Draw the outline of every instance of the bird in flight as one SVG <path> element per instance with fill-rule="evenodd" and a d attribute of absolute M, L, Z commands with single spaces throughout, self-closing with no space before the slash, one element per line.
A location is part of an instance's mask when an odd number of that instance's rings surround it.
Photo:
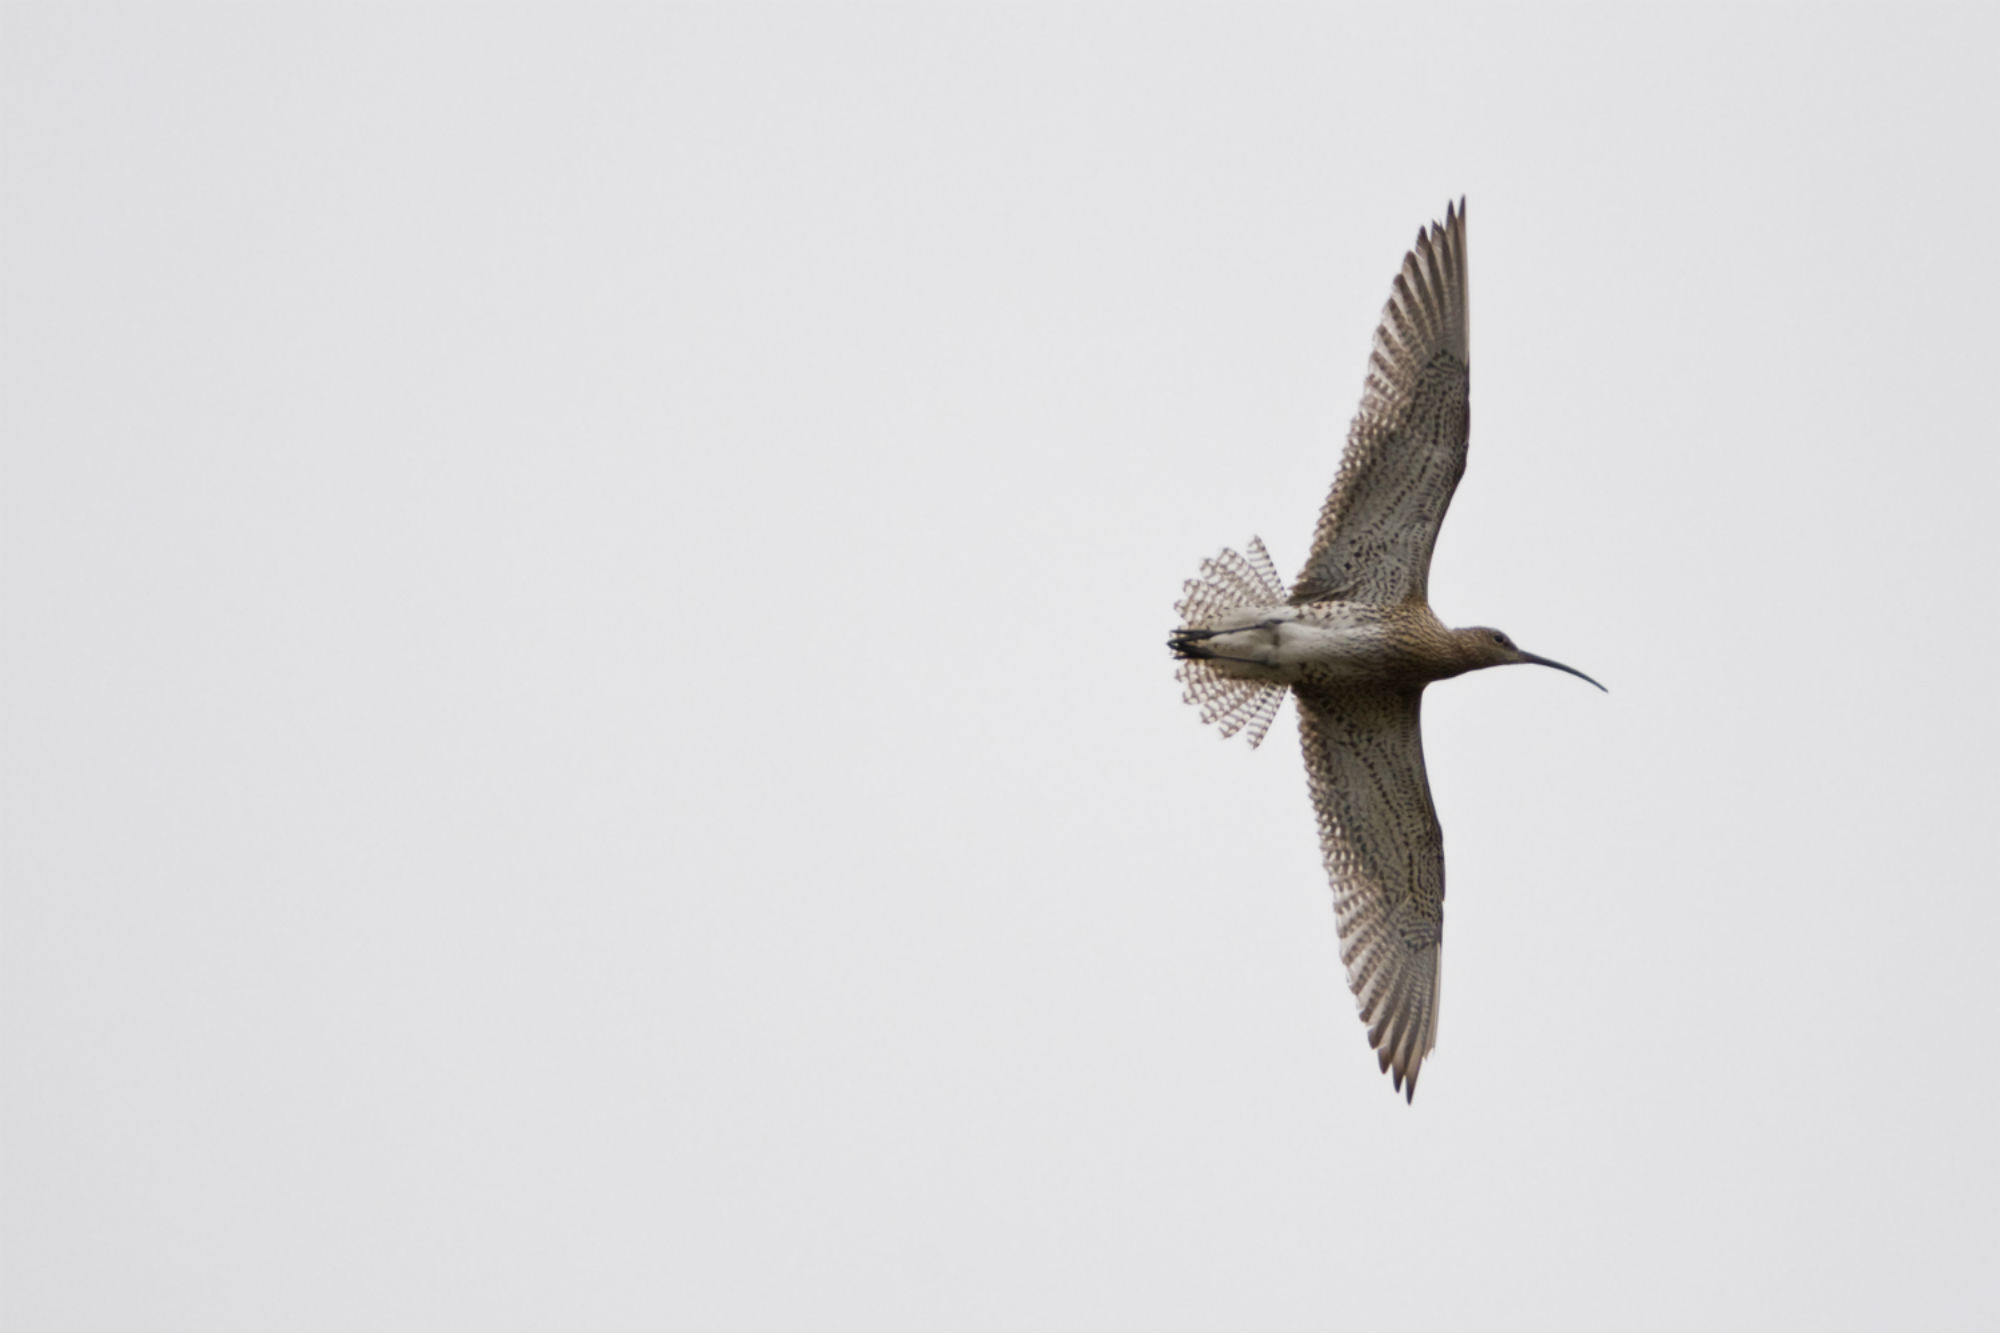
<path fill-rule="evenodd" d="M 1260 540 L 1205 562 L 1176 608 L 1180 626 L 1169 638 L 1187 700 L 1226 737 L 1242 731 L 1256 747 L 1288 691 L 1296 696 L 1307 775 L 1349 983 L 1381 1068 L 1411 1101 L 1421 1064 L 1436 1042 L 1444 884 L 1442 837 L 1426 775 L 1420 732 L 1421 695 L 1428 684 L 1485 667 L 1528 662 L 1553 667 L 1604 688 L 1581 671 L 1519 649 L 1506 634 L 1488 627 L 1446 629 L 1427 604 L 1427 576 L 1435 539 L 1465 465 L 1470 415 L 1465 212 L 1462 200 L 1422 232 L 1405 258 L 1376 330 L 1360 406 L 1302 573 L 1286 592 Z"/>

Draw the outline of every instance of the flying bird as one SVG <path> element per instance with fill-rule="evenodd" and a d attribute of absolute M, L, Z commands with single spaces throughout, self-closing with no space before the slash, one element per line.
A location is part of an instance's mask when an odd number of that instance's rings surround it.
<path fill-rule="evenodd" d="M 1420 704 L 1427 685 L 1480 668 L 1526 662 L 1553 667 L 1605 688 L 1578 670 L 1520 649 L 1506 634 L 1488 627 L 1446 629 L 1427 604 L 1427 578 L 1434 542 L 1466 461 L 1470 404 L 1465 212 L 1463 199 L 1422 232 L 1404 259 L 1375 334 L 1361 402 L 1302 572 L 1286 592 L 1260 539 L 1205 562 L 1176 608 L 1180 626 L 1168 640 L 1188 701 L 1226 737 L 1242 732 L 1257 746 L 1287 693 L 1294 694 L 1325 868 L 1332 886 L 1343 963 L 1372 1047 L 1396 1088 L 1412 1101 L 1421 1063 L 1436 1044 L 1444 883 L 1442 836 L 1427 779 L 1420 736 Z"/>

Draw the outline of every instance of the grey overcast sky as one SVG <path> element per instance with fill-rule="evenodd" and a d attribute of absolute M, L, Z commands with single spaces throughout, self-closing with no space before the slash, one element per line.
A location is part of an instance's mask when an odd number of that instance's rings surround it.
<path fill-rule="evenodd" d="M 8 1330 L 1105 1330 L 1987 1328 L 2000 1318 L 1996 649 L 1996 11 L 1459 6 L 988 6 L 7 6 L 0 49 L 4 919 L 0 924 L 0 1321 Z M 1163 642 L 1183 578 L 1256 532 L 1291 574 L 1334 469 L 1388 281 L 1419 226 L 1468 198 L 1476 402 L 1470 468 L 1436 554 L 1433 605 L 1599 676 L 1609 696 L 1553 671 L 1487 671 L 1432 690 L 1425 725 L 1451 874 L 1441 1038 L 1412 1108 L 1377 1073 L 1344 983 L 1289 708 L 1259 752 L 1218 741 L 1181 702 Z"/>

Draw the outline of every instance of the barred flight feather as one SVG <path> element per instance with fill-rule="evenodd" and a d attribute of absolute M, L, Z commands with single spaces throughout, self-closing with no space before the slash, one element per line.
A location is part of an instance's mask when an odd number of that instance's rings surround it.
<path fill-rule="evenodd" d="M 1281 606 L 1285 601 L 1284 587 L 1261 540 L 1253 536 L 1243 554 L 1229 549 L 1202 563 L 1198 576 L 1185 582 L 1183 599 L 1175 606 L 1179 626 L 1189 629 L 1212 629 L 1227 615 L 1248 608 Z M 1225 740 L 1241 731 L 1253 748 L 1259 746 L 1289 689 L 1286 685 L 1224 676 L 1209 660 L 1185 659 L 1175 674 L 1184 687 L 1184 700 L 1198 708 L 1202 722 L 1216 725 Z"/>

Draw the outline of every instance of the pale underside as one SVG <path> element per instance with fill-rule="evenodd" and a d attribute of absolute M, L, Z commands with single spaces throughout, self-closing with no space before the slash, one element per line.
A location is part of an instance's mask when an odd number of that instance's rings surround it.
<path fill-rule="evenodd" d="M 1206 564 L 1180 605 L 1182 627 L 1207 628 L 1228 612 L 1283 605 L 1310 617 L 1331 602 L 1427 610 L 1427 575 L 1435 538 L 1465 465 L 1469 410 L 1465 219 L 1462 203 L 1422 233 L 1404 261 L 1375 336 L 1362 400 L 1302 573 L 1282 598 L 1260 542 Z M 1349 984 L 1383 1068 L 1409 1097 L 1436 1036 L 1444 875 L 1441 835 L 1426 778 L 1419 725 L 1422 683 L 1308 678 L 1288 683 L 1297 692 L 1304 753 Z M 1235 678 L 1198 659 L 1180 668 L 1189 699 L 1227 735 L 1242 728 L 1256 744 L 1289 685 Z"/>

